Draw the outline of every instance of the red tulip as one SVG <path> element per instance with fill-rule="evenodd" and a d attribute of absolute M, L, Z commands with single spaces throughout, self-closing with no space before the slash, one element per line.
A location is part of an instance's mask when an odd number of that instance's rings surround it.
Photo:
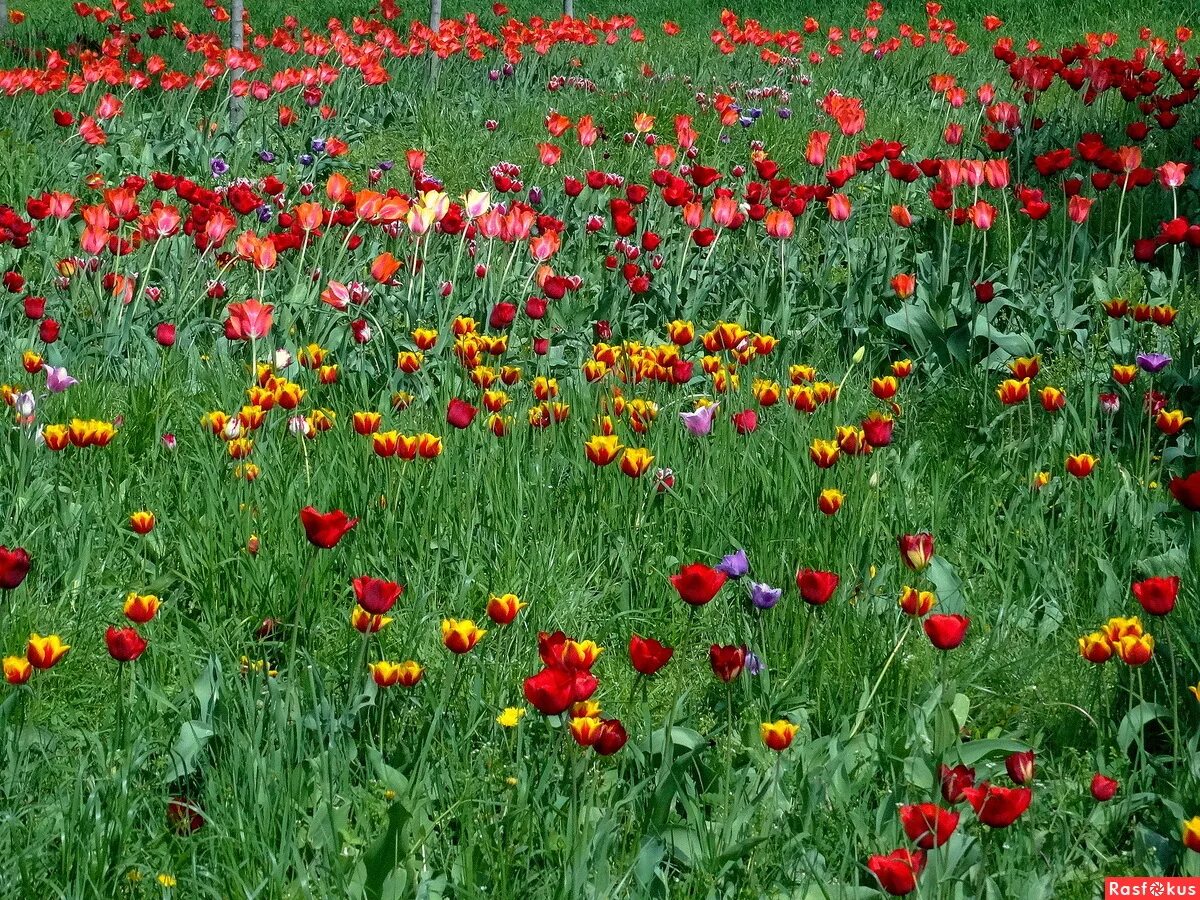
<path fill-rule="evenodd" d="M 919 571 L 925 568 L 934 554 L 934 536 L 926 531 L 915 534 L 909 534 L 901 535 L 898 539 L 898 546 L 902 560 L 906 566 L 914 570 Z"/>
<path fill-rule="evenodd" d="M 524 680 L 524 694 L 529 703 L 541 713 L 548 716 L 561 714 L 574 702 L 575 680 L 572 674 L 566 669 L 560 666 L 550 666 Z"/>
<path fill-rule="evenodd" d="M 7 546 L 0 545 L 0 589 L 7 590 L 13 590 L 21 584 L 27 575 L 31 564 L 31 558 L 25 549 L 16 546 L 10 550 Z"/>
<path fill-rule="evenodd" d="M 975 769 L 960 765 L 951 768 L 942 763 L 939 767 L 939 777 L 941 794 L 947 803 L 959 803 L 966 797 L 965 790 L 975 785 Z"/>
<path fill-rule="evenodd" d="M 147 646 L 147 641 L 132 627 L 117 628 L 109 626 L 105 634 L 105 639 L 108 650 L 113 659 L 122 662 L 134 661 L 143 653 Z"/>
<path fill-rule="evenodd" d="M 168 824 L 175 833 L 182 835 L 192 834 L 201 828 L 205 821 L 203 814 L 198 806 L 193 802 L 181 796 L 171 798 L 167 806 L 166 815 Z"/>
<path fill-rule="evenodd" d="M 732 423 L 737 433 L 741 435 L 749 434 L 756 430 L 758 424 L 757 415 L 755 411 L 747 409 L 737 413 L 732 416 Z"/>
<path fill-rule="evenodd" d="M 393 582 L 368 576 L 358 576 L 352 583 L 358 605 L 373 615 L 384 615 L 391 609 L 404 590 L 403 586 Z"/>
<path fill-rule="evenodd" d="M 1200 469 L 1185 477 L 1173 477 L 1169 484 L 1170 491 L 1175 500 L 1187 509 L 1194 512 L 1200 511 Z"/>
<path fill-rule="evenodd" d="M 346 533 L 356 526 L 359 520 L 355 518 L 350 518 L 340 509 L 325 513 L 321 513 L 311 506 L 307 506 L 300 511 L 300 519 L 308 539 L 314 545 L 320 548 L 329 549 L 335 546 Z"/>
<path fill-rule="evenodd" d="M 694 606 L 704 605 L 713 599 L 727 579 L 727 575 L 701 563 L 692 563 L 682 567 L 679 573 L 669 577 L 682 600 Z"/>
<path fill-rule="evenodd" d="M 934 647 L 940 650 L 951 650 L 962 644 L 965 638 L 970 622 L 968 617 L 957 614 L 932 614 L 923 623 L 924 630 Z"/>
<path fill-rule="evenodd" d="M 925 853 L 919 850 L 914 852 L 904 849 L 899 849 L 887 856 L 879 855 L 868 858 L 867 867 L 876 878 L 884 891 L 894 896 L 907 895 L 915 890 L 917 879 L 925 867 L 926 859 Z"/>
<path fill-rule="evenodd" d="M 832 572 L 804 568 L 797 571 L 796 582 L 803 600 L 812 605 L 824 605 L 832 596 L 840 583 L 840 576 Z"/>
<path fill-rule="evenodd" d="M 948 841 L 958 824 L 961 815 L 957 812 L 945 809 L 933 803 L 900 806 L 899 814 L 902 826 L 909 839 L 922 849 L 927 850 L 941 846 Z"/>
<path fill-rule="evenodd" d="M 978 786 L 964 789 L 964 795 L 975 811 L 980 821 L 992 828 L 1002 828 L 1010 826 L 1028 809 L 1032 798 L 1032 791 L 1029 787 L 1009 788 L 992 785 L 985 781 Z"/>
<path fill-rule="evenodd" d="M 250 299 L 244 302 L 229 304 L 228 315 L 224 326 L 226 338 L 230 340 L 264 339 L 271 330 L 273 318 L 273 306 L 263 304 L 256 299 Z"/>
<path fill-rule="evenodd" d="M 1027 785 L 1032 782 L 1034 774 L 1035 754 L 1032 750 L 1011 753 L 1006 759 L 1005 766 L 1010 778 L 1018 785 Z"/>
<path fill-rule="evenodd" d="M 470 425 L 478 411 L 476 407 L 465 401 L 458 398 L 452 398 L 449 403 L 446 418 L 448 424 L 459 429 L 465 429 Z"/>
<path fill-rule="evenodd" d="M 157 343 L 166 348 L 173 346 L 176 340 L 176 325 L 164 322 L 157 325 L 154 332 L 154 336 Z"/>
<path fill-rule="evenodd" d="M 665 646 L 655 639 L 641 637 L 634 633 L 629 640 L 629 653 L 631 662 L 635 670 L 641 674 L 647 676 L 654 675 L 669 662 L 673 655 L 675 649 Z"/>
<path fill-rule="evenodd" d="M 1117 792 L 1120 786 L 1119 782 L 1100 773 L 1096 773 L 1091 781 L 1090 790 L 1093 797 L 1097 802 L 1106 802 L 1112 799 Z"/>
<path fill-rule="evenodd" d="M 714 644 L 710 648 L 710 665 L 715 675 L 721 680 L 727 683 L 738 677 L 745 665 L 745 651 L 743 647 L 730 645 L 725 646 Z"/>
<path fill-rule="evenodd" d="M 1152 615 L 1165 616 L 1175 608 L 1181 580 L 1179 576 L 1170 577 L 1151 577 L 1132 584 L 1132 592 L 1145 611 Z"/>
<path fill-rule="evenodd" d="M 591 745 L 592 749 L 601 756 L 610 756 L 616 753 L 627 743 L 628 737 L 626 730 L 618 719 L 607 719 L 602 722 L 596 738 Z"/>

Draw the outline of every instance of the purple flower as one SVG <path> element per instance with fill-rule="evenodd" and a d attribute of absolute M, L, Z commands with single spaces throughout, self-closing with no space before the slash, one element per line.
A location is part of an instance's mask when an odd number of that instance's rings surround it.
<path fill-rule="evenodd" d="M 219 177 L 228 174 L 230 167 L 224 160 L 219 157 L 215 157 L 210 160 L 210 171 L 214 177 Z"/>
<path fill-rule="evenodd" d="M 270 164 L 274 162 L 276 158 L 275 154 L 271 151 L 265 149 L 258 152 L 258 157 L 261 162 L 266 164 Z"/>
<path fill-rule="evenodd" d="M 312 138 L 310 145 L 313 152 L 318 153 L 324 152 L 326 145 L 325 138 Z"/>
<path fill-rule="evenodd" d="M 750 586 L 750 599 L 755 608 L 765 610 L 773 608 L 778 602 L 782 594 L 782 588 L 774 588 L 767 584 L 763 583 L 752 582 Z"/>
<path fill-rule="evenodd" d="M 47 389 L 53 393 L 60 393 L 79 383 L 78 380 L 69 375 L 65 367 L 58 367 L 46 365 L 45 368 Z"/>
<path fill-rule="evenodd" d="M 1144 371 L 1151 374 L 1159 372 L 1171 363 L 1172 359 L 1169 355 L 1153 352 L 1154 353 L 1138 354 L 1136 358 L 1137 365 Z"/>
<path fill-rule="evenodd" d="M 298 163 L 302 166 L 307 167 L 313 165 L 315 161 L 314 157 L 310 154 L 303 154 L 298 159 Z"/>
<path fill-rule="evenodd" d="M 733 553 L 726 555 L 715 568 L 729 577 L 734 579 L 738 579 L 748 574 L 749 570 L 748 558 L 744 549 L 739 549 Z"/>
<path fill-rule="evenodd" d="M 783 106 L 777 109 L 777 114 L 781 120 L 789 120 L 792 114 L 790 107 Z"/>
<path fill-rule="evenodd" d="M 385 172 L 391 171 L 394 166 L 394 162 L 391 160 L 385 160 L 380 162 L 378 167 Z"/>
<path fill-rule="evenodd" d="M 537 186 L 533 186 L 528 193 L 528 200 L 531 206 L 541 206 L 543 199 L 543 190 Z"/>
<path fill-rule="evenodd" d="M 273 217 L 273 213 L 270 207 L 264 204 L 257 207 L 257 216 L 260 222 L 265 224 L 271 221 Z"/>
<path fill-rule="evenodd" d="M 766 669 L 765 663 L 753 652 L 746 648 L 745 653 L 744 666 L 746 673 L 752 676 L 757 676 Z"/>
<path fill-rule="evenodd" d="M 720 403 L 714 403 L 690 412 L 681 412 L 680 417 L 688 431 L 695 435 L 700 436 L 708 435 L 711 431 L 714 417 Z"/>

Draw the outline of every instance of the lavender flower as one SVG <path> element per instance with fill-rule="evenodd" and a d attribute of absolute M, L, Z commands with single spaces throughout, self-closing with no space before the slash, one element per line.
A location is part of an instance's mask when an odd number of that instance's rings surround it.
<path fill-rule="evenodd" d="M 25 418 L 33 415 L 36 409 L 36 400 L 32 391 L 27 390 L 17 395 L 14 400 L 14 408 L 18 416 Z"/>
<path fill-rule="evenodd" d="M 261 162 L 265 164 L 270 164 L 275 162 L 276 158 L 275 154 L 269 150 L 263 149 L 258 152 L 258 157 Z"/>
<path fill-rule="evenodd" d="M 754 653 L 747 648 L 745 652 L 744 667 L 747 674 L 752 676 L 756 676 L 762 673 L 766 668 L 765 663 Z"/>
<path fill-rule="evenodd" d="M 782 120 L 786 120 L 790 119 L 792 112 L 791 108 L 786 106 L 782 106 L 777 109 L 778 116 Z"/>
<path fill-rule="evenodd" d="M 690 412 L 681 412 L 680 417 L 688 431 L 695 435 L 700 436 L 708 435 L 711 431 L 714 417 L 720 403 L 714 403 Z"/>
<path fill-rule="evenodd" d="M 326 145 L 326 139 L 318 137 L 312 139 L 310 145 L 313 153 L 321 153 L 325 151 Z"/>
<path fill-rule="evenodd" d="M 1136 358 L 1137 365 L 1145 372 L 1152 374 L 1162 371 L 1167 365 L 1171 363 L 1172 359 L 1169 355 L 1154 352 L 1150 353 L 1138 354 Z"/>
<path fill-rule="evenodd" d="M 744 549 L 738 549 L 733 553 L 726 555 L 716 567 L 716 571 L 721 572 L 733 579 L 738 579 L 748 574 L 749 570 L 748 558 Z"/>
<path fill-rule="evenodd" d="M 782 588 L 774 588 L 765 583 L 752 582 L 750 586 L 750 599 L 755 608 L 765 610 L 773 608 L 778 602 L 782 594 Z"/>
<path fill-rule="evenodd" d="M 298 161 L 301 166 L 307 167 L 313 165 L 315 161 L 314 157 L 310 154 L 304 154 L 299 157 Z"/>
<path fill-rule="evenodd" d="M 215 157 L 210 160 L 210 170 L 214 178 L 226 175 L 230 170 L 229 164 L 219 157 Z"/>
<path fill-rule="evenodd" d="M 65 367 L 57 367 L 48 365 L 44 367 L 46 375 L 46 383 L 48 390 L 52 393 L 60 393 L 79 383 L 78 380 L 69 375 Z"/>

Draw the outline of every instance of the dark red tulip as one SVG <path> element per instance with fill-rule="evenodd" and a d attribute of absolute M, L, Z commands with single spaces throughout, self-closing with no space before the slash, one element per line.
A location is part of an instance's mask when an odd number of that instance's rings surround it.
<path fill-rule="evenodd" d="M 41 341 L 48 344 L 56 342 L 60 334 L 60 323 L 52 318 L 46 318 L 41 321 L 38 334 Z"/>
<path fill-rule="evenodd" d="M 492 329 L 501 330 L 508 328 L 515 319 L 517 312 L 517 308 L 515 304 L 507 301 L 500 301 L 493 306 L 489 318 L 489 324 Z"/>
<path fill-rule="evenodd" d="M 694 606 L 705 605 L 714 598 L 727 579 L 725 574 L 701 563 L 692 563 L 682 567 L 679 573 L 669 577 L 682 600 Z"/>
<path fill-rule="evenodd" d="M 1005 760 L 1006 770 L 1012 780 L 1019 785 L 1028 785 L 1034 780 L 1035 754 L 1032 750 L 1011 753 Z"/>
<path fill-rule="evenodd" d="M 177 834 L 184 835 L 192 834 L 201 828 L 205 821 L 204 817 L 198 805 L 182 796 L 176 796 L 171 799 L 167 806 L 166 815 L 169 827 Z"/>
<path fill-rule="evenodd" d="M 358 605 L 368 612 L 374 615 L 384 615 L 391 609 L 404 590 L 403 586 L 394 582 L 367 576 L 361 576 L 354 579 L 352 583 Z"/>
<path fill-rule="evenodd" d="M 665 646 L 655 639 L 641 637 L 634 633 L 629 640 L 629 653 L 631 662 L 635 670 L 643 675 L 650 676 L 655 674 L 669 662 L 673 655 L 675 649 Z"/>
<path fill-rule="evenodd" d="M 738 434 L 743 435 L 750 434 L 756 430 L 758 422 L 757 415 L 755 411 L 749 409 L 736 413 L 731 417 L 733 426 Z"/>
<path fill-rule="evenodd" d="M 968 617 L 957 614 L 933 614 L 923 621 L 924 630 L 934 647 L 940 650 L 951 650 L 962 644 L 965 638 L 970 622 Z"/>
<path fill-rule="evenodd" d="M 1119 782 L 1100 773 L 1096 773 L 1091 782 L 1090 791 L 1094 799 L 1098 802 L 1106 802 L 1112 799 L 1119 789 Z"/>
<path fill-rule="evenodd" d="M 909 568 L 918 571 L 923 570 L 929 563 L 934 554 L 934 536 L 926 531 L 915 534 L 909 534 L 901 535 L 898 539 L 898 547 L 902 561 Z"/>
<path fill-rule="evenodd" d="M 539 632 L 538 637 L 538 647 L 539 657 L 546 666 L 557 666 L 561 667 L 565 665 L 564 660 L 565 644 L 568 639 L 567 635 L 560 630 L 553 633 Z"/>
<path fill-rule="evenodd" d="M 300 511 L 300 519 L 308 539 L 314 545 L 320 548 L 329 549 L 335 546 L 346 533 L 356 526 L 359 520 L 355 518 L 350 518 L 339 509 L 326 513 L 318 512 L 313 506 L 307 506 Z"/>
<path fill-rule="evenodd" d="M 0 544 L 0 589 L 7 590 L 13 590 L 21 584 L 28 573 L 31 563 L 31 558 L 25 549 L 17 547 L 11 549 Z"/>
<path fill-rule="evenodd" d="M 446 418 L 447 423 L 458 429 L 465 429 L 471 424 L 478 411 L 473 405 L 459 398 L 452 398 L 449 403 Z"/>
<path fill-rule="evenodd" d="M 893 896 L 904 896 L 916 890 L 917 879 L 925 867 L 926 859 L 925 853 L 919 850 L 914 852 L 904 849 L 899 849 L 886 856 L 880 855 L 872 856 L 868 859 L 867 867 L 879 882 L 881 889 Z"/>
<path fill-rule="evenodd" d="M 1152 615 L 1165 616 L 1173 610 L 1176 604 L 1181 580 L 1178 575 L 1168 577 L 1151 577 L 1132 584 L 1132 593 L 1146 612 Z"/>
<path fill-rule="evenodd" d="M 960 817 L 958 812 L 945 809 L 933 803 L 901 806 L 899 812 L 901 824 L 909 839 L 922 849 L 927 850 L 941 846 L 948 841 L 958 825 Z"/>
<path fill-rule="evenodd" d="M 529 703 L 542 714 L 548 716 L 562 714 L 574 701 L 575 679 L 569 671 L 559 666 L 550 666 L 524 680 L 524 694 Z"/>
<path fill-rule="evenodd" d="M 591 747 L 600 756 L 610 756 L 616 753 L 627 743 L 628 737 L 626 730 L 619 719 L 607 719 L 602 722 L 597 736 Z"/>
<path fill-rule="evenodd" d="M 812 605 L 824 605 L 832 596 L 840 583 L 840 576 L 832 572 L 804 568 L 797 571 L 796 582 L 803 600 Z"/>
<path fill-rule="evenodd" d="M 975 770 L 964 765 L 959 765 L 951 768 L 942 763 L 939 767 L 939 777 L 941 794 L 947 803 L 958 803 L 965 799 L 965 789 L 973 787 L 975 783 Z"/>
<path fill-rule="evenodd" d="M 1173 477 L 1169 484 L 1170 491 L 1175 500 L 1188 510 L 1195 512 L 1200 510 L 1200 469 L 1185 477 Z"/>
<path fill-rule="evenodd" d="M 105 634 L 105 639 L 108 650 L 113 659 L 122 662 L 134 661 L 143 653 L 147 646 L 147 641 L 132 627 L 117 628 L 109 626 Z"/>
<path fill-rule="evenodd" d="M 713 644 L 710 648 L 710 665 L 715 675 L 721 680 L 727 683 L 738 677 L 745 665 L 745 648 L 738 646 Z"/>
<path fill-rule="evenodd" d="M 978 786 L 964 789 L 964 796 L 975 811 L 980 821 L 992 828 L 1004 828 L 1013 824 L 1029 807 L 1032 797 L 1032 791 L 1029 787 L 1007 788 L 990 784 L 985 781 Z"/>
<path fill-rule="evenodd" d="M 41 319 L 45 313 L 46 298 L 42 296 L 30 295 L 25 297 L 23 302 L 24 308 L 24 313 L 27 318 L 35 321 Z"/>

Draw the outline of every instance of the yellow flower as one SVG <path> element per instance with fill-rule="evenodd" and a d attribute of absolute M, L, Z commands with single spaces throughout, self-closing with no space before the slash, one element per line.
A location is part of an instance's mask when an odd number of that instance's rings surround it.
<path fill-rule="evenodd" d="M 503 711 L 496 719 L 497 723 L 506 728 L 514 728 L 525 715 L 527 711 L 524 707 L 507 707 Z"/>
<path fill-rule="evenodd" d="M 159 873 L 157 877 L 158 883 L 164 888 L 170 889 L 175 887 L 177 883 L 176 879 L 174 876 L 167 873 Z"/>

